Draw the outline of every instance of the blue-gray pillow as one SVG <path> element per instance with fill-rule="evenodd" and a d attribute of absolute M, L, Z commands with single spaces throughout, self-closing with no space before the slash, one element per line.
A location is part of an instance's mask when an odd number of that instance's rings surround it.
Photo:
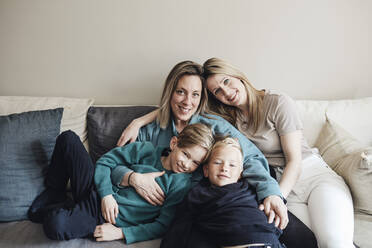
<path fill-rule="evenodd" d="M 60 125 L 63 112 L 63 108 L 58 108 L 50 110 L 25 112 L 18 114 L 13 114 L 6 116 L 0 116 L 0 221 L 11 221 L 27 219 L 27 211 L 35 197 L 44 189 L 44 180 L 45 170 L 49 163 L 54 147 L 56 139 L 60 131 Z"/>

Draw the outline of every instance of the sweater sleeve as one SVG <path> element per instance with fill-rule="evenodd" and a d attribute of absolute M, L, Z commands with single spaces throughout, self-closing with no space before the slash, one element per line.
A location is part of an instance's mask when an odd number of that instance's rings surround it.
<path fill-rule="evenodd" d="M 145 142 L 135 142 L 124 146 L 115 148 L 105 154 L 97 161 L 96 166 L 94 179 L 96 185 L 97 191 L 101 198 L 107 195 L 114 193 L 113 186 L 118 182 L 120 183 L 122 178 L 127 172 L 131 170 L 132 165 L 141 163 L 147 158 L 151 158 L 153 153 L 154 149 L 151 143 Z"/>
<path fill-rule="evenodd" d="M 277 195 L 282 197 L 279 186 L 276 180 L 272 178 L 269 172 L 269 168 L 267 160 L 259 149 L 247 138 L 239 131 L 226 120 L 218 116 L 213 115 L 209 115 L 210 118 L 205 117 L 201 117 L 200 122 L 210 125 L 214 133 L 220 135 L 229 135 L 233 137 L 238 139 L 242 148 L 244 159 L 244 170 L 242 174 L 243 178 L 245 178 L 249 184 L 255 188 L 258 196 L 258 200 L 261 201 L 268 196 L 273 195 Z"/>
<path fill-rule="evenodd" d="M 188 175 L 179 176 L 182 174 L 177 175 L 177 180 L 171 180 L 169 190 L 166 199 L 162 207 L 161 206 L 160 214 L 155 218 L 153 222 L 146 223 L 134 226 L 127 227 L 123 227 L 122 230 L 124 234 L 127 245 L 128 244 L 141 241 L 149 240 L 159 238 L 164 235 L 171 223 L 175 215 L 177 205 L 181 202 L 188 191 L 190 187 L 190 181 Z"/>

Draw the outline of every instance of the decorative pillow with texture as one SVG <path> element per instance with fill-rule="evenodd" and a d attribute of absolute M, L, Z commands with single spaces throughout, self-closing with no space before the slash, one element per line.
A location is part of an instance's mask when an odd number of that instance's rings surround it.
<path fill-rule="evenodd" d="M 320 133 L 315 145 L 319 150 L 322 156 L 329 166 L 337 173 L 344 178 L 350 189 L 353 197 L 354 205 L 355 209 L 364 213 L 372 214 L 372 198 L 370 192 L 372 188 L 372 147 L 366 147 L 354 138 L 345 130 L 333 121 L 328 119 L 324 125 Z"/>
<path fill-rule="evenodd" d="M 327 109 L 327 114 L 330 119 L 337 123 L 341 126 L 360 142 L 366 145 L 372 146 L 372 96 L 367 98 L 345 100 L 331 101 Z"/>
<path fill-rule="evenodd" d="M 55 145 L 56 138 L 60 132 L 60 125 L 63 112 L 63 107 L 51 110 L 34 111 L 4 116 L 0 116 L 0 183 L 0 221 L 10 221 L 26 219 L 28 209 L 34 199 L 44 188 L 44 179 L 45 169 L 48 165 Z"/>
<path fill-rule="evenodd" d="M 93 161 L 95 162 L 104 154 L 116 146 L 116 144 L 122 132 L 132 120 L 139 117 L 144 115 L 149 112 L 157 108 L 153 106 L 124 106 L 122 107 L 92 107 L 89 109 L 87 118 L 88 124 L 88 132 L 89 152 Z"/>
<path fill-rule="evenodd" d="M 60 97 L 38 97 L 16 96 L 0 96 L 0 115 L 7 115 L 15 113 L 20 113 L 28 111 L 44 110 L 58 108 L 64 108 L 62 121 L 61 122 L 61 132 L 71 129 L 73 131 L 78 135 L 83 142 L 87 139 L 86 117 L 88 109 L 93 103 L 93 99 L 66 98 Z"/>

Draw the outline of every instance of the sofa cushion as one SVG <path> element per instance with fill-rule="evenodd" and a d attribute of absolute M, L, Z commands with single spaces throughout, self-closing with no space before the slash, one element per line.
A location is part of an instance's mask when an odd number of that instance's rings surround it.
<path fill-rule="evenodd" d="M 310 147 L 313 147 L 317 137 L 322 128 L 323 124 L 324 124 L 326 119 L 325 114 L 327 108 L 331 101 L 326 101 L 304 100 L 297 100 L 296 103 L 298 112 L 303 123 L 303 134 L 306 140 Z"/>
<path fill-rule="evenodd" d="M 15 113 L 19 113 L 28 111 L 43 110 L 58 108 L 64 108 L 63 115 L 61 123 L 61 132 L 71 129 L 78 135 L 83 142 L 86 140 L 87 136 L 86 120 L 86 116 L 88 109 L 93 103 L 93 99 L 66 98 L 62 97 L 38 97 L 16 96 L 0 96 L 0 115 L 6 115 Z"/>
<path fill-rule="evenodd" d="M 354 137 L 363 144 L 372 146 L 372 97 L 358 99 L 346 100 L 331 101 L 328 107 L 326 112 L 328 117 L 339 124 L 343 128 L 347 131 Z"/>
<path fill-rule="evenodd" d="M 63 112 L 63 108 L 59 108 L 51 110 L 35 111 L 18 114 L 13 114 L 6 116 L 0 116 L 0 132 L 1 136 L 0 143 L 0 221 L 9 221 L 26 219 L 28 209 L 34 199 L 44 188 L 44 179 L 45 169 L 49 162 L 54 148 L 56 138 L 60 131 L 60 125 Z"/>
<path fill-rule="evenodd" d="M 88 137 L 89 151 L 92 158 L 93 162 L 95 162 L 104 154 L 116 146 L 116 144 L 122 132 L 132 120 L 141 116 L 155 109 L 155 106 L 124 106 L 122 107 L 93 107 L 89 108 L 88 113 L 87 119 L 88 129 Z"/>
<path fill-rule="evenodd" d="M 372 214 L 372 199 L 370 196 L 370 190 L 372 187 L 372 148 L 364 145 L 353 137 L 345 130 L 335 122 L 328 119 L 322 129 L 315 145 L 319 149 L 320 153 L 329 166 L 337 173 L 344 178 L 350 189 L 353 197 L 354 205 L 355 210 L 364 213 Z"/>

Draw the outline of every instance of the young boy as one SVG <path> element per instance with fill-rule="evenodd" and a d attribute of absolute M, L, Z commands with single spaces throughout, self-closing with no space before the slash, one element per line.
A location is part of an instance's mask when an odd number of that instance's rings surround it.
<path fill-rule="evenodd" d="M 266 215 L 259 208 L 256 194 L 252 186 L 248 185 L 245 181 L 239 181 L 243 168 L 243 158 L 241 148 L 238 141 L 229 137 L 225 137 L 215 143 L 206 164 L 203 166 L 204 176 L 209 179 L 202 180 L 199 184 L 192 188 L 177 211 L 175 219 L 163 240 L 161 246 L 162 248 L 179 247 L 177 248 L 190 247 L 263 247 L 281 248 L 283 247 L 278 240 L 281 233 L 280 229 L 275 227 L 275 223 L 268 223 Z"/>
<path fill-rule="evenodd" d="M 77 136 L 71 132 L 64 133 L 58 138 L 47 177 L 47 189 L 34 202 L 30 209 L 29 214 L 31 220 L 39 218 L 43 224 L 46 235 L 51 239 L 64 240 L 94 236 L 97 241 L 124 239 L 127 244 L 135 242 L 157 238 L 163 235 L 173 218 L 176 206 L 189 190 L 191 173 L 203 162 L 212 146 L 214 141 L 211 129 L 203 124 L 195 124 L 185 127 L 178 137 L 173 137 L 170 142 L 170 149 L 159 147 L 155 148 L 150 142 L 135 142 L 123 147 L 115 148 L 101 157 L 97 162 L 95 170 L 89 157 Z M 153 206 L 136 193 L 131 184 L 130 175 L 134 173 L 163 173 L 163 176 L 156 177 L 156 181 L 166 195 L 166 200 L 162 206 Z M 56 207 L 57 199 L 61 200 L 65 194 L 66 182 L 70 178 L 74 203 L 71 207 L 62 206 Z M 122 168 L 131 169 L 132 173 L 120 173 Z"/>

